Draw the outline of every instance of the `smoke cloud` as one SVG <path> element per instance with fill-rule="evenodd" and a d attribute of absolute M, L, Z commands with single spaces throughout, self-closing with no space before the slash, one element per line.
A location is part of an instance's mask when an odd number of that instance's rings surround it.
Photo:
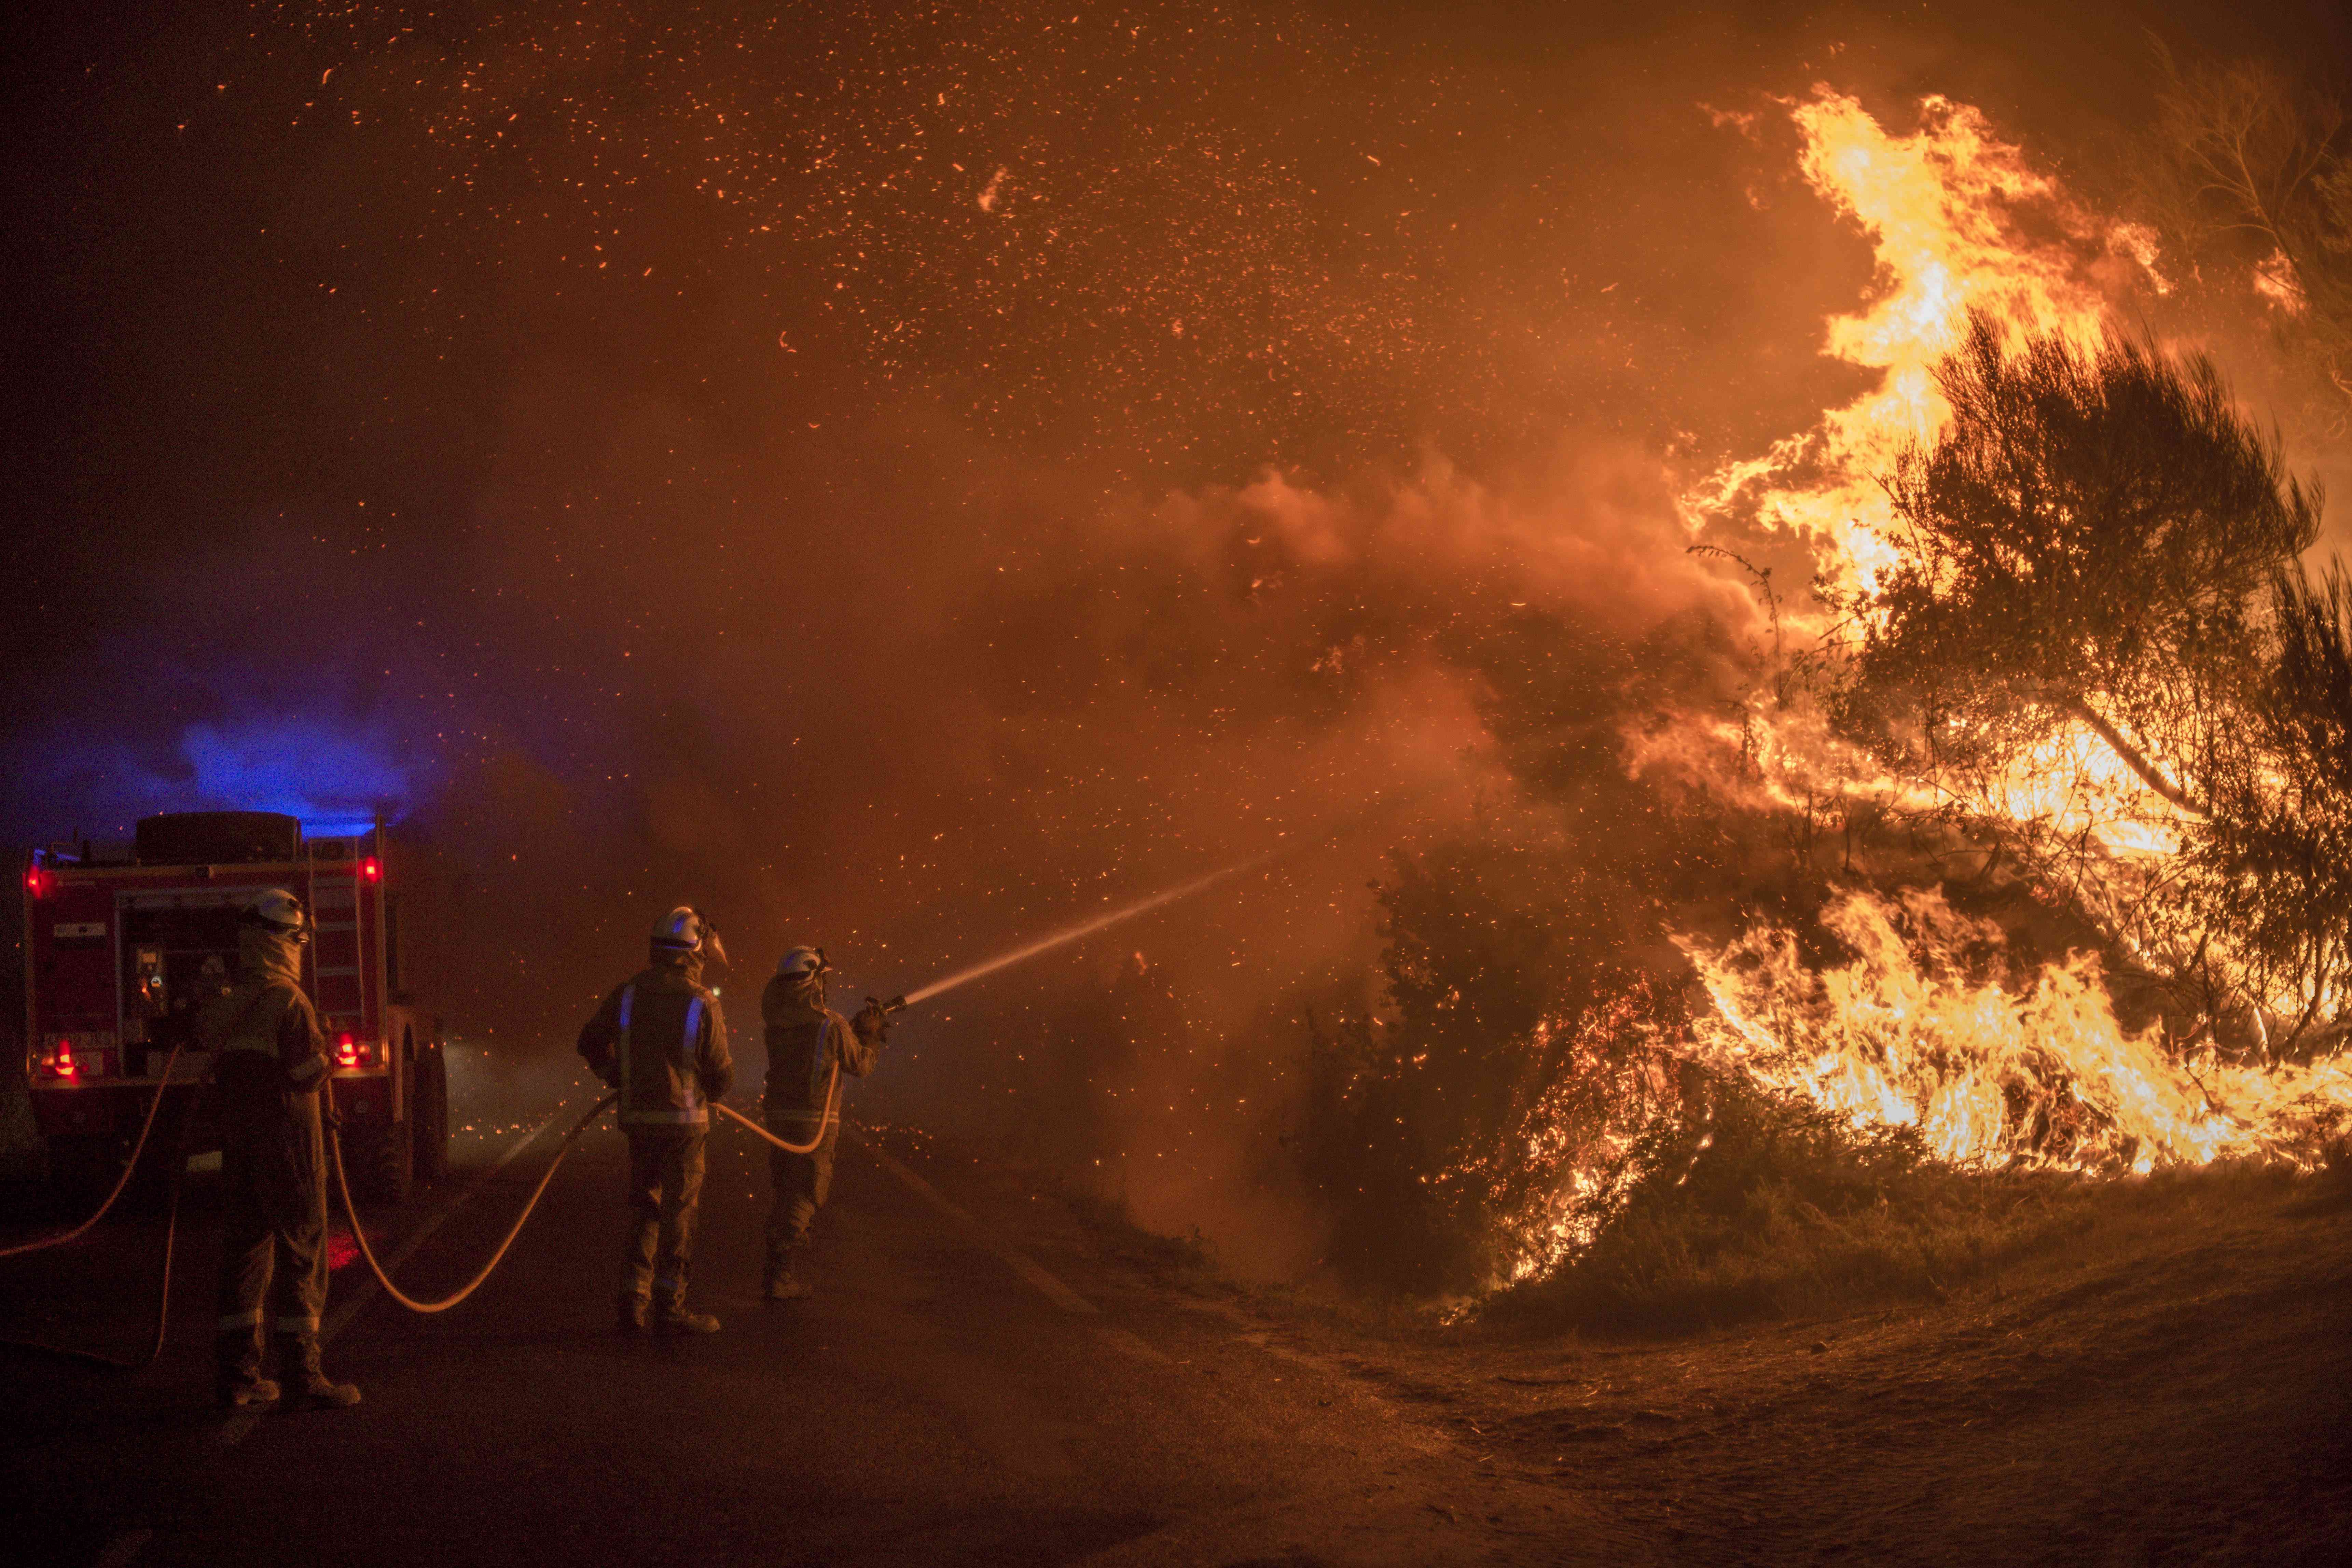
<path fill-rule="evenodd" d="M 1279 1178 L 1286 1030 L 1314 999 L 1359 994 L 1378 939 L 1366 885 L 1391 852 L 1512 807 L 1518 788 L 1499 648 L 1538 625 L 1620 650 L 1671 628 L 1678 661 L 1634 679 L 1598 654 L 1590 722 L 1614 724 L 1639 701 L 1730 705 L 1764 616 L 1747 580 L 1685 552 L 1684 486 L 1857 394 L 1868 376 L 1822 354 L 1822 323 L 1872 289 L 1870 247 L 1801 181 L 1781 100 L 1829 75 L 1893 117 L 1931 89 L 2063 140 L 2136 104 L 2126 55 L 2143 25 L 2210 32 L 2218 11 L 2072 20 L 1956 7 L 1899 33 L 1859 13 L 1693 12 L 1630 24 L 1549 7 L 1366 16 L 1161 4 L 1045 12 L 814 10 L 788 20 L 504 15 L 465 21 L 364 5 L 336 21 L 163 16 L 129 31 L 45 23 L 10 194 L 51 257 L 15 310 L 23 524 L 7 545 L 5 836 L 37 843 L 169 807 L 230 805 L 391 817 L 423 855 L 437 912 L 415 953 L 455 1032 L 507 1058 L 555 1057 L 671 903 L 701 904 L 727 933 L 739 1051 L 757 1066 L 755 991 L 783 946 L 825 944 L 851 991 L 889 994 L 1234 860 L 1272 856 L 1261 870 L 910 1015 L 865 1109 L 997 1135 L 1094 1172 L 1154 1224 L 1204 1226 L 1252 1268 L 1290 1273 L 1313 1259 L 1313 1226 Z M 2343 37 L 2316 10 L 2280 36 Z"/>

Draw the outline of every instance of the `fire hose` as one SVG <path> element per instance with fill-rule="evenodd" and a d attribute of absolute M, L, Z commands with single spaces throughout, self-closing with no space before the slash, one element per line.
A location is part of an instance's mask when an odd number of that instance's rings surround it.
<path fill-rule="evenodd" d="M 329 1115 L 325 1133 L 338 1192 L 359 1253 L 374 1279 L 391 1299 L 412 1312 L 429 1315 L 449 1310 L 469 1298 L 496 1270 L 528 1222 L 566 1157 L 584 1131 L 620 1098 L 616 1090 L 598 1101 L 568 1131 L 550 1163 L 497 1247 L 469 1281 L 454 1292 L 433 1301 L 420 1300 L 399 1289 L 377 1258 L 356 1212 L 343 1163 L 337 1121 Z M 182 1121 L 178 1154 L 173 1169 L 154 1331 L 145 1353 L 135 1362 L 37 1342 L 0 1341 L 0 1345 L 47 1353 L 120 1370 L 142 1370 L 159 1359 L 168 1331 L 172 1263 L 175 1254 L 177 1214 L 186 1163 L 186 1148 L 195 1119 L 193 1113 Z M 175 1045 L 166 1060 L 162 1076 L 123 1171 L 98 1209 L 67 1232 L 0 1250 L 0 1259 L 65 1246 L 89 1231 L 110 1211 L 125 1189 L 149 1142 L 183 1047 Z M 715 1108 L 780 1151 L 799 1156 L 814 1153 L 838 1116 L 840 1069 L 837 1062 L 831 1068 L 824 1109 L 814 1134 L 803 1144 L 789 1142 L 722 1103 Z"/>
<path fill-rule="evenodd" d="M 554 1157 L 499 1246 L 475 1276 L 456 1292 L 434 1301 L 422 1301 L 404 1293 L 394 1284 L 375 1256 L 353 1205 L 344 1170 L 338 1131 L 331 1121 L 327 1132 L 336 1184 L 357 1247 L 373 1278 L 389 1297 L 404 1308 L 419 1314 L 435 1314 L 455 1308 L 478 1289 L 495 1271 L 530 1218 L 554 1175 L 579 1138 L 618 1098 L 617 1090 L 596 1102 L 566 1133 Z"/>
<path fill-rule="evenodd" d="M 124 1190 L 152 1131 L 173 1068 L 182 1054 L 183 1046 L 174 1045 L 167 1058 L 160 1083 L 151 1101 L 128 1162 L 113 1186 L 97 1210 L 74 1227 L 58 1235 L 0 1249 L 0 1259 L 69 1244 L 98 1224 L 110 1210 Z"/>
<path fill-rule="evenodd" d="M 28 1341 L 0 1341 L 0 1345 L 61 1357 L 113 1370 L 138 1371 L 152 1365 L 160 1357 L 167 1335 L 173 1262 L 175 1255 L 177 1214 L 187 1160 L 187 1147 L 195 1119 L 193 1110 L 181 1124 L 177 1152 L 172 1173 L 153 1331 L 145 1352 L 134 1362 L 71 1347 Z M 0 1258 L 28 1254 L 68 1244 L 98 1224 L 120 1199 L 147 1145 L 183 1047 L 176 1044 L 167 1058 L 157 1089 L 121 1174 L 98 1209 L 78 1226 L 59 1235 L 0 1250 Z"/>
<path fill-rule="evenodd" d="M 420 1300 L 404 1293 L 394 1284 L 376 1257 L 356 1213 L 344 1170 L 338 1132 L 331 1121 L 328 1128 L 329 1145 L 339 1194 L 360 1254 L 379 1286 L 398 1304 L 413 1312 L 429 1315 L 451 1310 L 473 1294 L 495 1271 L 530 1217 L 556 1172 L 579 1138 L 618 1098 L 617 1090 L 599 1100 L 567 1131 L 553 1158 L 496 1249 L 471 1279 L 453 1293 L 433 1301 Z M 836 1063 L 830 1076 L 824 1110 L 815 1136 L 803 1145 L 789 1142 L 722 1103 L 713 1107 L 784 1152 L 805 1155 L 814 1152 L 837 1113 L 840 1072 Z"/>
<path fill-rule="evenodd" d="M 576 1140 L 618 1099 L 617 1091 L 598 1101 L 567 1132 L 552 1160 L 496 1249 L 471 1279 L 453 1293 L 433 1301 L 420 1300 L 406 1294 L 394 1283 L 375 1255 L 355 1211 L 342 1162 L 339 1135 L 331 1122 L 328 1129 L 329 1144 L 339 1194 L 359 1252 L 375 1280 L 391 1299 L 412 1312 L 429 1315 L 447 1310 L 463 1302 L 491 1276 L 522 1230 Z M 805 1155 L 814 1152 L 836 1116 L 840 1073 L 836 1064 L 829 1080 L 824 1110 L 816 1135 L 804 1144 L 795 1144 L 780 1138 L 723 1103 L 713 1107 L 784 1152 Z"/>
<path fill-rule="evenodd" d="M 713 1108 L 754 1133 L 777 1149 L 789 1154 L 806 1155 L 814 1153 L 823 1141 L 827 1128 L 837 1120 L 840 1070 L 837 1062 L 831 1070 L 824 1111 L 818 1120 L 816 1133 L 804 1144 L 795 1144 L 777 1136 L 755 1121 L 722 1103 L 713 1102 Z"/>
<path fill-rule="evenodd" d="M 818 1116 L 816 1131 L 806 1143 L 793 1143 L 771 1132 L 768 1129 L 724 1104 L 713 1102 L 713 1108 L 784 1153 L 805 1156 L 814 1153 L 823 1142 L 827 1129 L 838 1121 L 841 1067 L 837 1059 L 831 1064 L 823 1112 Z M 908 1005 L 910 1002 L 946 987 L 936 985 L 911 997 L 902 994 L 884 1001 L 870 996 L 866 1000 L 868 1010 L 877 1010 L 886 1020 Z"/>

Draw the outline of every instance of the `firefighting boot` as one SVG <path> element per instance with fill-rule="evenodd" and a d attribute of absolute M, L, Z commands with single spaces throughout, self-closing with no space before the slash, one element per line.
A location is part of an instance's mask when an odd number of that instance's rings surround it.
<path fill-rule="evenodd" d="M 256 1376 L 247 1378 L 223 1378 L 217 1383 L 216 1400 L 222 1407 L 242 1412 L 256 1412 L 267 1409 L 278 1403 L 281 1392 L 278 1384 L 269 1379 Z"/>
<path fill-rule="evenodd" d="M 277 1402 L 280 1393 L 278 1384 L 262 1375 L 263 1356 L 260 1336 L 252 1326 L 244 1325 L 223 1331 L 215 1341 L 215 1402 L 223 1408 L 243 1411 L 266 1409 Z"/>
<path fill-rule="evenodd" d="M 298 1399 L 289 1403 L 289 1408 L 335 1409 L 349 1408 L 361 1403 L 361 1394 L 354 1384 L 335 1383 L 322 1371 L 320 1347 L 315 1338 L 287 1342 L 281 1360 L 282 1369 L 296 1387 Z"/>
<path fill-rule="evenodd" d="M 694 1311 L 685 1307 L 682 1301 L 657 1296 L 653 1304 L 653 1326 L 657 1334 L 675 1337 L 709 1335 L 719 1331 L 720 1324 L 715 1316 Z"/>
<path fill-rule="evenodd" d="M 299 1388 L 300 1403 L 313 1409 L 343 1409 L 357 1405 L 362 1398 L 355 1384 L 334 1382 L 320 1372 L 304 1376 Z"/>
<path fill-rule="evenodd" d="M 813 1293 L 810 1286 L 797 1276 L 793 1258 L 787 1254 L 768 1258 L 763 1275 L 763 1300 L 772 1303 L 809 1298 Z"/>
<path fill-rule="evenodd" d="M 634 1294 L 623 1294 L 617 1299 L 616 1331 L 624 1335 L 635 1335 L 646 1331 L 648 1305 L 646 1297 Z"/>

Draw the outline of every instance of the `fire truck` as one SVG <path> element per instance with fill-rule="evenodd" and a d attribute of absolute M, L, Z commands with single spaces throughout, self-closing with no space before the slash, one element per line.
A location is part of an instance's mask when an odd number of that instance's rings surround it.
<path fill-rule="evenodd" d="M 404 1200 L 414 1182 L 446 1173 L 448 1130 L 446 1070 L 440 1019 L 417 1005 L 402 963 L 403 856 L 382 823 L 329 836 L 306 835 L 299 819 L 273 812 L 163 814 L 138 821 L 131 843 L 59 845 L 32 853 L 24 874 L 27 1085 L 56 1180 L 68 1186 L 112 1183 L 159 1088 L 165 1096 L 141 1173 L 161 1173 L 186 1133 L 194 1151 L 215 1146 L 200 1091 L 211 1063 L 194 1032 L 204 1004 L 230 988 L 236 971 L 239 909 L 260 889 L 291 890 L 311 912 L 315 935 L 302 951 L 303 982 L 330 1042 L 332 1108 L 339 1116 L 347 1173 L 360 1194 L 385 1203 Z M 162 1078 L 173 1046 L 183 1047 L 167 1086 Z"/>

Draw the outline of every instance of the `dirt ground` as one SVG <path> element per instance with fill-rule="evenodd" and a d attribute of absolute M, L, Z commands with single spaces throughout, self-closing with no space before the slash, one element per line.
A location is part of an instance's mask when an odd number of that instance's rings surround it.
<path fill-rule="evenodd" d="M 2221 1173 L 2118 1186 L 2081 1207 L 2049 1247 L 1944 1296 L 1824 1319 L 1643 1340 L 1584 1335 L 1561 1323 L 1454 1323 L 1222 1283 L 1190 1249 L 1136 1233 L 1097 1209 L 1047 1200 L 1036 1173 L 898 1141 L 983 1222 L 1103 1306 L 1106 1335 L 1071 1337 L 1051 1311 L 1032 1362 L 1084 1374 L 1072 1400 L 1096 1431 L 1142 1431 L 1248 1458 L 1250 1510 L 1192 1520 L 1160 1479 L 1135 1493 L 1177 1521 L 1139 1537 L 1134 1560 L 1282 1563 L 1991 1564 L 2352 1563 L 2352 1184 Z M 517 1331 L 493 1317 L 467 1324 L 374 1324 L 350 1353 L 383 1396 L 373 1420 L 398 1444 L 451 1397 L 448 1385 L 404 1387 L 450 1355 L 478 1354 L 480 1365 L 451 1385 L 495 1405 L 518 1370 Z M 132 1347 L 141 1325 L 79 1321 L 77 1302 L 146 1300 L 152 1222 L 132 1221 L 54 1266 L 73 1275 L 72 1290 L 43 1291 L 29 1273 L 8 1316 L 12 1333 Z M 869 1170 L 835 1214 L 846 1289 L 856 1248 L 896 1236 L 936 1251 L 952 1230 Z M 937 1298 L 940 1334 L 1011 1333 L 1040 1308 L 984 1257 L 959 1258 Z M 711 1236 L 737 1238 L 743 1280 L 764 1194 L 747 1163 L 742 1192 L 714 1193 Z M 1183 1531 L 1295 1542 L 1288 1555 L 1186 1555 Z M 1308 1451 L 1364 1461 L 1332 1472 L 1376 1474 L 1370 1491 L 1293 1476 Z M 526 1319 L 548 1301 L 603 1301 L 595 1292 L 521 1279 L 507 1291 Z M 187 1318 L 188 1340 L 156 1376 L 202 1377 L 203 1323 Z M 971 1376 L 1013 1378 L 1023 1356 L 992 1343 L 973 1350 Z M 551 1269 L 599 1247 L 565 1247 L 555 1219 L 532 1255 Z M 609 1218 L 604 1187 L 583 1176 L 583 1234 Z M 192 1240 L 184 1301 L 199 1303 L 208 1263 Z M 1099 1513 L 1086 1468 L 1072 1459 L 1074 1498 Z M 1234 1448 L 1214 1418 L 1255 1434 L 1264 1450 Z M 1072 1356 L 1071 1345 L 1119 1352 L 1102 1366 Z M 443 1244 L 473 1257 L 485 1238 L 451 1235 Z M 975 1280 L 1005 1299 L 976 1309 Z M 434 1347 L 418 1360 L 394 1329 Z M 604 1343 L 584 1328 L 561 1345 Z"/>
<path fill-rule="evenodd" d="M 1597 1342 L 1558 1331 L 1368 1328 L 1360 1318 L 1262 1297 L 1253 1302 L 1295 1348 L 1341 1367 L 1448 1432 L 1503 1488 L 1559 1488 L 1675 1563 L 2352 1563 L 2352 1194 L 2340 1186 L 2255 1179 L 2128 1195 L 2063 1247 L 1940 1300 L 1845 1317 L 1650 1342 Z"/>

